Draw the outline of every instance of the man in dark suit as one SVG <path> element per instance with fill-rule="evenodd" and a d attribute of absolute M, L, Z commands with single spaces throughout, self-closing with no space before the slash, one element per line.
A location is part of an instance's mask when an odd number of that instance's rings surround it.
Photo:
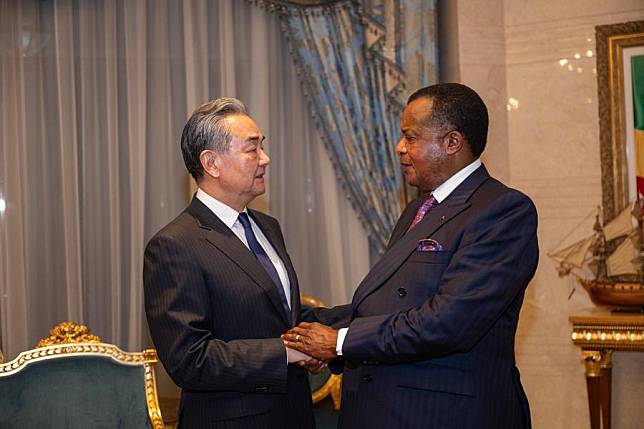
<path fill-rule="evenodd" d="M 144 270 L 145 306 L 150 330 L 161 361 L 174 382 L 182 389 L 179 413 L 179 428 L 314 428 L 309 385 L 305 367 L 313 371 L 321 369 L 316 362 L 299 352 L 285 348 L 280 335 L 299 321 L 300 305 L 297 278 L 290 260 L 278 222 L 271 216 L 246 208 L 252 200 L 265 192 L 264 174 L 270 160 L 263 149 L 264 137 L 242 103 L 235 99 L 223 98 L 202 105 L 187 122 L 181 138 L 181 147 L 186 167 L 196 180 L 199 188 L 189 206 L 150 240 L 145 252 Z"/>
<path fill-rule="evenodd" d="M 330 360 L 341 354 L 344 366 L 340 428 L 420 428 L 517 429 L 530 428 L 530 411 L 515 364 L 514 338 L 525 290 L 535 271 L 538 259 L 536 209 L 528 197 L 490 177 L 479 159 L 487 140 L 488 115 L 484 103 L 472 89 L 460 84 L 440 84 L 418 90 L 409 99 L 401 120 L 402 137 L 396 147 L 408 184 L 419 188 L 420 196 L 406 207 L 393 231 L 387 250 L 358 286 L 350 306 L 318 311 L 318 322 L 339 320 L 343 313 L 349 313 L 350 323 L 339 331 L 318 323 L 303 323 L 284 336 L 287 345 L 321 359 Z"/>

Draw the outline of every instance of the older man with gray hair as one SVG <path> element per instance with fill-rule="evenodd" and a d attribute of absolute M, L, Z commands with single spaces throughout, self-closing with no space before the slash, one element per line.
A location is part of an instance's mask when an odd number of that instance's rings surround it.
<path fill-rule="evenodd" d="M 221 98 L 202 105 L 193 113 L 182 131 L 181 148 L 185 164 L 199 188 L 188 207 L 150 240 L 145 252 L 144 270 L 145 308 L 152 337 L 162 363 L 171 377 L 182 390 L 179 417 L 179 428 L 314 428 L 309 384 L 305 368 L 315 372 L 321 368 L 321 363 L 301 353 L 285 348 L 279 335 L 300 322 L 300 308 L 298 283 L 278 222 L 271 216 L 246 208 L 252 200 L 265 192 L 265 171 L 271 160 L 264 151 L 264 136 L 239 99 Z"/>

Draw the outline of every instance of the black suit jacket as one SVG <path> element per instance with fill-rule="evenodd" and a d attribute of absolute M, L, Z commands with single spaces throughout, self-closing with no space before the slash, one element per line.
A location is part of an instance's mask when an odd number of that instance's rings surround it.
<path fill-rule="evenodd" d="M 529 198 L 490 177 L 482 165 L 411 230 L 406 232 L 421 202 L 417 200 L 409 204 L 396 225 L 386 252 L 365 277 L 355 292 L 351 307 L 351 321 L 343 346 L 344 371 L 340 428 L 437 428 L 518 429 L 531 427 L 529 408 L 515 364 L 514 338 L 525 290 L 535 271 L 538 259 L 536 210 Z M 443 250 L 423 251 L 417 250 L 419 241 L 428 237 L 439 243 Z M 334 316 L 338 320 L 347 308 L 340 307 Z"/>
<path fill-rule="evenodd" d="M 276 286 L 252 253 L 223 222 L 195 197 L 187 209 L 154 236 L 146 247 L 144 265 L 145 308 L 152 337 L 161 361 L 172 379 L 182 390 L 179 415 L 181 428 L 241 427 L 264 427 L 305 428 L 313 426 L 310 391 L 305 370 L 287 364 L 285 349 L 279 336 L 292 326 L 284 313 Z M 269 216 L 249 209 L 250 214 L 272 244 L 287 268 L 291 286 L 292 320 L 299 321 L 300 306 L 298 282 L 277 221 Z"/>

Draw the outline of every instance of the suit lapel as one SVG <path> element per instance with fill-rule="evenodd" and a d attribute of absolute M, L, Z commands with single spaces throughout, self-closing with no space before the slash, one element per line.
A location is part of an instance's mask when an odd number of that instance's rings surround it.
<path fill-rule="evenodd" d="M 489 177 L 486 168 L 482 166 L 476 170 L 463 182 L 441 203 L 433 209 L 411 230 L 405 233 L 406 229 L 411 222 L 413 216 L 403 220 L 404 212 L 396 227 L 403 225 L 402 232 L 397 240 L 393 240 L 396 234 L 392 234 L 392 240 L 390 240 L 390 246 L 385 253 L 369 272 L 357 288 L 352 303 L 354 311 L 364 299 L 380 287 L 404 262 L 415 249 L 419 240 L 430 236 L 464 210 L 470 206 L 469 200 L 474 191 Z"/>
<path fill-rule="evenodd" d="M 188 212 L 193 215 L 204 232 L 204 236 L 207 241 L 216 247 L 230 259 L 234 263 L 240 267 L 254 282 L 266 292 L 270 301 L 284 321 L 290 326 L 290 322 L 286 318 L 277 289 L 270 277 L 253 254 L 225 224 L 200 201 L 195 196 L 188 208 Z"/>
<path fill-rule="evenodd" d="M 401 215 L 398 221 L 395 226 L 388 243 L 386 248 L 387 252 L 393 245 L 407 230 L 413 219 L 418 208 L 422 204 L 423 198 L 417 198 L 409 203 Z"/>

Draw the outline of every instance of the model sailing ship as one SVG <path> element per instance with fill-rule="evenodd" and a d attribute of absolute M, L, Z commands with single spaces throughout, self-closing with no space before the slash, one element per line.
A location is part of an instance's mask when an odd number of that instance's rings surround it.
<path fill-rule="evenodd" d="M 642 211 L 638 203 L 632 203 L 610 222 L 604 225 L 601 221 L 601 208 L 597 210 L 594 227 L 594 234 L 562 249 L 549 253 L 550 257 L 557 262 L 559 276 L 573 275 L 588 293 L 594 304 L 627 307 L 638 307 L 644 311 L 644 244 Z"/>

